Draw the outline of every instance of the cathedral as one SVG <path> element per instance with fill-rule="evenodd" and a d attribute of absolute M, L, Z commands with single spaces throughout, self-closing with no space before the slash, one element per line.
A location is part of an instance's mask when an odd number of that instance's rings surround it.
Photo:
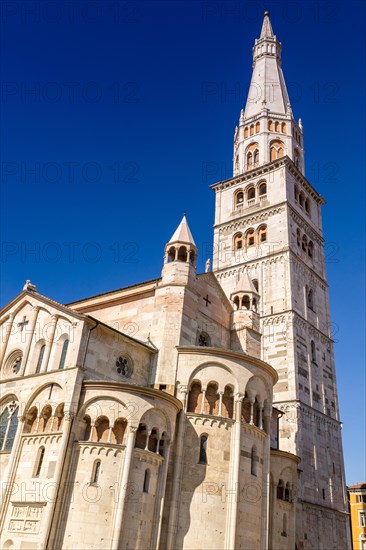
<path fill-rule="evenodd" d="M 253 72 L 248 97 L 234 132 L 233 177 L 210 186 L 215 194 L 214 255 L 203 273 L 196 272 L 198 250 L 185 215 L 166 245 L 161 274 L 158 278 L 63 305 L 41 294 L 31 282 L 1 311 L 1 398 L 0 403 L 1 549 L 87 550 L 303 550 L 307 549 L 344 550 L 351 547 L 333 348 L 331 334 L 321 215 L 324 200 L 305 177 L 303 123 L 294 119 L 281 65 L 281 49 L 266 11 L 259 37 L 253 47 Z"/>

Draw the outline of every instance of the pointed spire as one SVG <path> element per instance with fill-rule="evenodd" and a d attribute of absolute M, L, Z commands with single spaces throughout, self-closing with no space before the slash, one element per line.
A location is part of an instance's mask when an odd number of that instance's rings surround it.
<path fill-rule="evenodd" d="M 177 242 L 188 243 L 193 245 L 196 246 L 186 218 L 186 214 L 184 213 L 183 217 L 179 225 L 170 240 L 168 244 L 170 243 Z"/>
<path fill-rule="evenodd" d="M 272 27 L 269 16 L 269 12 L 267 11 L 265 12 L 264 13 L 264 18 L 261 33 L 260 38 L 266 38 L 264 37 L 274 38 Z"/>
<path fill-rule="evenodd" d="M 245 273 L 241 275 L 239 280 L 237 284 L 232 293 L 233 294 L 235 294 L 241 292 L 250 292 L 254 294 L 258 295 L 258 292 L 255 287 L 252 281 L 247 273 Z"/>
<path fill-rule="evenodd" d="M 292 114 L 290 103 L 281 67 L 281 46 L 273 32 L 272 26 L 269 17 L 269 12 L 265 12 L 261 32 L 260 38 L 255 40 L 253 51 L 253 73 L 245 110 L 245 119 L 255 116 L 260 115 L 264 108 L 271 112 L 278 114 L 288 115 Z"/>

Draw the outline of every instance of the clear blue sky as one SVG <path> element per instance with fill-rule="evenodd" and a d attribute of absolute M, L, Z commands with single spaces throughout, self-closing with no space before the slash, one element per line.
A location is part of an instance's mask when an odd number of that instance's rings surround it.
<path fill-rule="evenodd" d="M 45 2 L 22 0 L 2 4 L 1 146 L 2 170 L 2 217 L 1 302 L 2 306 L 20 292 L 27 278 L 36 283 L 40 292 L 62 303 L 160 276 L 164 247 L 185 211 L 200 251 L 199 270 L 210 253 L 215 198 L 208 185 L 231 176 L 232 140 L 240 109 L 244 106 L 251 73 L 251 51 L 255 37 L 259 36 L 264 10 L 269 9 L 274 30 L 283 47 L 283 66 L 295 118 L 302 117 L 305 135 L 306 173 L 311 183 L 328 200 L 323 212 L 328 275 L 334 331 L 338 382 L 348 484 L 366 480 L 364 468 L 365 455 L 364 278 L 364 175 L 365 82 L 364 1 L 326 2 L 155 1 Z"/>

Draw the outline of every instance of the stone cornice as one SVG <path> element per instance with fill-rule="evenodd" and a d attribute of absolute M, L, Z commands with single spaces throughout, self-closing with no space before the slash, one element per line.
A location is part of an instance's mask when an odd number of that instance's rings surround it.
<path fill-rule="evenodd" d="M 92 381 L 83 381 L 82 386 L 84 390 L 108 390 L 125 392 L 131 394 L 148 397 L 165 401 L 174 406 L 178 413 L 182 408 L 182 404 L 180 400 L 173 396 L 163 391 L 151 388 L 129 384 L 120 382 L 100 380 Z"/>
<path fill-rule="evenodd" d="M 282 459 L 286 459 L 291 460 L 297 464 L 301 463 L 301 458 L 297 455 L 284 451 L 277 449 L 272 449 L 271 447 L 270 451 L 270 455 L 274 457 L 278 457 Z"/>
<path fill-rule="evenodd" d="M 286 317 L 292 316 L 297 324 L 299 319 L 304 327 L 308 326 L 309 329 L 316 333 L 322 338 L 326 340 L 325 344 L 326 343 L 333 343 L 333 340 L 328 335 L 324 333 L 301 315 L 293 309 L 289 309 L 276 314 L 270 314 L 264 315 L 260 317 L 260 321 L 266 326 L 275 324 L 286 321 Z"/>
<path fill-rule="evenodd" d="M 217 277 L 219 281 L 228 272 L 232 272 L 241 269 L 245 272 L 247 270 L 243 268 L 251 267 L 255 264 L 264 263 L 264 264 L 273 263 L 277 259 L 282 260 L 285 254 L 290 253 L 294 259 L 300 265 L 310 271 L 314 278 L 318 279 L 319 283 L 320 284 L 327 288 L 328 286 L 326 279 L 324 279 L 300 257 L 288 246 L 286 246 L 277 251 L 267 252 L 264 257 L 260 258 L 247 259 L 240 263 L 233 265 L 214 270 L 214 274 L 218 274 Z"/>
<path fill-rule="evenodd" d="M 243 361 L 263 370 L 272 377 L 274 384 L 278 381 L 278 375 L 276 370 L 267 363 L 259 359 L 246 354 L 243 352 L 233 351 L 225 349 L 201 346 L 175 346 L 179 354 L 196 355 L 211 355 L 216 358 L 221 357 L 225 357 L 230 359 Z"/>
<path fill-rule="evenodd" d="M 256 223 L 260 223 L 267 220 L 270 216 L 278 214 L 284 211 L 282 207 L 286 205 L 287 201 L 283 201 L 277 204 L 266 207 L 258 208 L 257 212 L 249 212 L 245 215 L 241 215 L 240 217 L 224 222 L 214 225 L 214 229 L 219 228 L 219 232 L 222 232 L 223 229 L 228 230 L 237 230 L 247 226 L 252 225 Z"/>
<path fill-rule="evenodd" d="M 232 186 L 249 181 L 253 178 L 265 175 L 270 172 L 283 166 L 287 167 L 289 171 L 294 177 L 298 184 L 302 185 L 304 189 L 308 192 L 317 203 L 322 205 L 325 204 L 325 200 L 314 188 L 301 172 L 296 167 L 292 160 L 286 155 L 285 157 L 275 160 L 249 171 L 229 179 L 218 182 L 210 186 L 215 191 L 221 191 Z"/>
<path fill-rule="evenodd" d="M 321 423 L 329 425 L 336 429 L 342 427 L 342 422 L 337 419 L 327 415 L 322 412 L 299 400 L 287 400 L 285 401 L 274 401 L 273 406 L 282 412 L 289 411 L 291 406 L 295 409 L 301 409 L 302 414 L 312 415 L 315 419 L 315 416 Z"/>

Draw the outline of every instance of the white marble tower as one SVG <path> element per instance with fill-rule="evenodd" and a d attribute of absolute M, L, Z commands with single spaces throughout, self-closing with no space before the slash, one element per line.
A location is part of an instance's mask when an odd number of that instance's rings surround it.
<path fill-rule="evenodd" d="M 273 32 L 268 12 L 265 12 L 260 38 L 255 41 L 253 51 L 253 72 L 246 107 L 241 112 L 234 136 L 233 177 L 212 186 L 216 194 L 213 271 L 229 298 L 243 274 L 248 274 L 260 296 L 258 309 L 263 337 L 261 358 L 275 367 L 280 378 L 274 389 L 274 405 L 284 413 L 281 419 L 279 435 L 280 448 L 300 456 L 302 460 L 298 468 L 297 522 L 296 539 L 297 548 L 345 548 L 349 546 L 343 458 L 330 318 L 322 231 L 321 206 L 326 202 L 305 178 L 302 122 L 294 119 L 281 66 L 281 46 Z"/>

